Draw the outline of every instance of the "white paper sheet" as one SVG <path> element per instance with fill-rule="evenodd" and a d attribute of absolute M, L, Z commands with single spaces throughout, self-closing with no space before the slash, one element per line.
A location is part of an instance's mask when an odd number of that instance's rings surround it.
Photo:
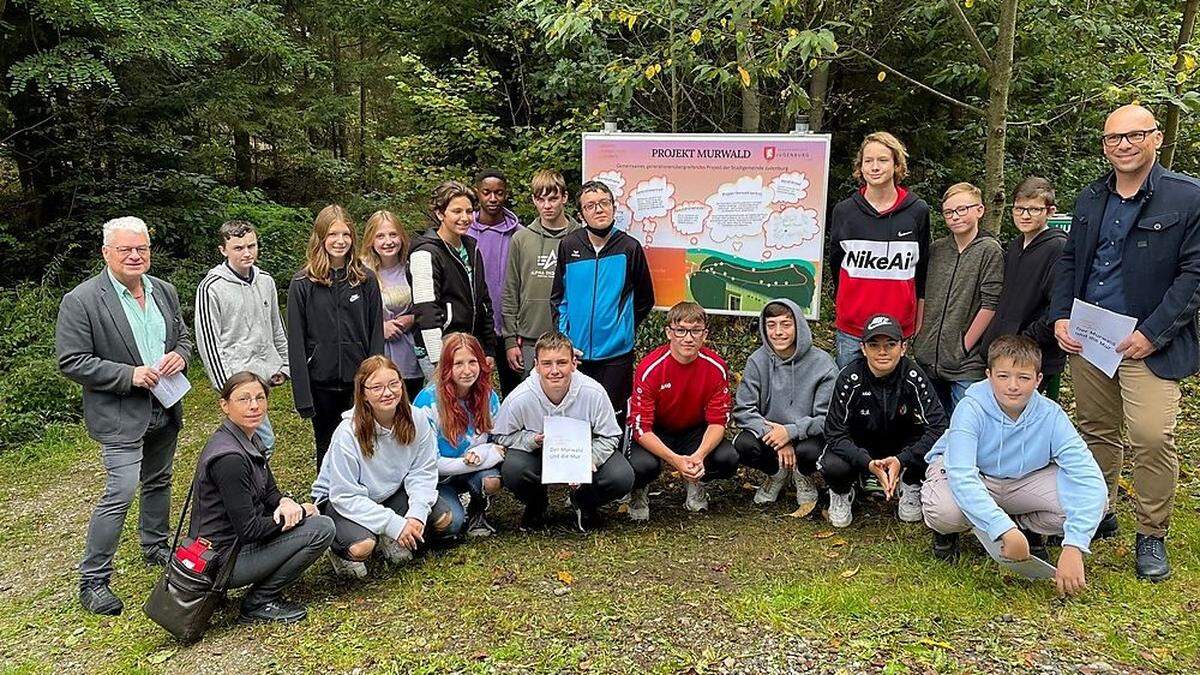
<path fill-rule="evenodd" d="M 1076 298 L 1073 303 L 1070 319 L 1070 331 L 1073 337 L 1083 344 L 1082 356 L 1110 377 L 1114 376 L 1123 357 L 1115 349 L 1116 345 L 1130 335 L 1136 328 L 1137 322 L 1135 318 L 1110 311 Z"/>
<path fill-rule="evenodd" d="M 151 390 L 152 394 L 157 398 L 164 408 L 169 408 L 175 405 L 191 389 L 191 385 L 183 371 L 173 375 L 159 378 L 158 382 Z M 161 369 L 161 361 L 156 367 Z"/>
<path fill-rule="evenodd" d="M 1040 559 L 1032 556 L 1028 559 L 1023 561 L 1015 561 L 1002 557 L 1000 541 L 994 541 L 984 532 L 976 528 L 972 530 L 987 552 L 1000 566 L 1021 576 L 1032 579 L 1054 579 L 1056 571 L 1055 567 Z"/>
<path fill-rule="evenodd" d="M 545 417 L 542 453 L 542 484 L 590 484 L 592 480 L 591 459 L 591 429 L 589 424 L 585 421 L 559 416 Z"/>

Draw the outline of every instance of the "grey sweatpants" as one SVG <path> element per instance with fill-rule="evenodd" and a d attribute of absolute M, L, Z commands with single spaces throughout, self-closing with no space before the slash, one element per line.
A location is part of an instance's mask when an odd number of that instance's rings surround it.
<path fill-rule="evenodd" d="M 1050 465 L 1020 478 L 1002 479 L 981 475 L 982 482 L 995 502 L 1020 528 L 1044 535 L 1062 535 L 1066 517 L 1058 496 L 1057 479 L 1058 465 Z M 955 502 L 941 458 L 927 467 L 926 479 L 922 485 L 921 495 L 924 520 L 928 527 L 941 534 L 961 533 L 972 529 L 972 525 Z"/>

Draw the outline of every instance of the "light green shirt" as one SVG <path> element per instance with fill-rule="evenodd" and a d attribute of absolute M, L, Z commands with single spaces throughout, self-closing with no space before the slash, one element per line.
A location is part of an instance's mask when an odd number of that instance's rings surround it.
<path fill-rule="evenodd" d="M 156 367 L 164 356 L 165 350 L 166 328 L 164 319 L 152 295 L 153 289 L 149 278 L 143 274 L 142 281 L 145 304 L 144 309 L 134 297 L 127 287 L 117 280 L 109 268 L 108 274 L 118 296 L 134 337 L 143 365 Z"/>

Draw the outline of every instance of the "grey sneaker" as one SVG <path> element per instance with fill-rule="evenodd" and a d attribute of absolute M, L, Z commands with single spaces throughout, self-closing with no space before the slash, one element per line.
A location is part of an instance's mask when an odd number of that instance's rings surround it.
<path fill-rule="evenodd" d="M 791 476 L 796 492 L 796 500 L 798 505 L 815 504 L 819 498 L 818 490 L 812 481 L 810 477 L 802 473 L 797 469 L 792 469 Z"/>
<path fill-rule="evenodd" d="M 705 485 L 699 482 L 693 483 L 689 481 L 686 485 L 686 490 L 685 507 L 688 511 L 695 512 L 703 511 L 708 509 L 708 502 Z"/>
<path fill-rule="evenodd" d="M 764 504 L 773 503 L 777 500 L 780 493 L 786 484 L 788 476 L 788 470 L 781 468 L 778 472 L 768 477 L 766 481 L 759 487 L 754 496 L 753 501 L 756 504 Z"/>
<path fill-rule="evenodd" d="M 632 490 L 628 500 L 628 515 L 631 520 L 637 522 L 645 522 L 649 520 L 650 512 L 648 502 L 648 486 Z"/>
<path fill-rule="evenodd" d="M 345 560 L 331 551 L 326 554 L 330 561 L 334 574 L 339 577 L 355 579 L 360 579 L 365 577 L 367 573 L 365 562 Z"/>
<path fill-rule="evenodd" d="M 483 537 L 490 536 L 496 532 L 496 528 L 486 519 L 484 511 L 479 511 L 471 515 L 468 521 L 466 532 L 468 537 Z"/>
<path fill-rule="evenodd" d="M 922 514 L 921 499 L 921 487 L 918 485 L 911 485 L 902 482 L 899 489 L 898 510 L 898 516 L 901 521 L 911 523 L 921 522 L 923 518 Z"/>
<path fill-rule="evenodd" d="M 835 527 L 842 528 L 847 527 L 853 522 L 852 505 L 854 497 L 854 491 L 852 487 L 849 492 L 845 494 L 838 494 L 834 492 L 830 491 L 829 517 L 831 524 Z"/>
<path fill-rule="evenodd" d="M 382 535 L 378 537 L 377 544 L 380 554 L 386 562 L 396 565 L 402 565 L 410 562 L 413 558 L 413 552 L 409 549 L 403 546 L 396 540 L 386 535 Z"/>
<path fill-rule="evenodd" d="M 107 582 L 92 582 L 80 586 L 79 596 L 80 602 L 84 609 L 94 614 L 115 616 L 121 614 L 123 610 L 123 602 L 111 590 Z"/>

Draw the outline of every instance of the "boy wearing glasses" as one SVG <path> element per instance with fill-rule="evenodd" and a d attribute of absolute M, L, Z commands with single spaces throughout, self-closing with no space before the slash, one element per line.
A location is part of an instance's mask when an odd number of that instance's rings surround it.
<path fill-rule="evenodd" d="M 685 508 L 694 512 L 708 509 L 705 481 L 734 476 L 740 456 L 724 435 L 731 404 L 728 369 L 724 360 L 714 351 L 703 346 L 707 332 L 706 313 L 697 303 L 685 301 L 677 304 L 668 311 L 666 332 L 669 342 L 652 351 L 637 364 L 630 409 L 633 440 L 629 456 L 635 478 L 628 506 L 630 518 L 635 521 L 649 520 L 648 485 L 661 471 L 664 464 L 679 472 L 686 484 Z"/>
<path fill-rule="evenodd" d="M 924 456 L 946 429 L 946 416 L 929 380 L 920 366 L 907 356 L 901 324 L 888 314 L 878 314 L 865 321 L 861 345 L 864 358 L 856 360 L 841 370 L 836 381 L 833 399 L 825 418 L 826 446 L 818 461 L 818 466 L 830 490 L 829 521 L 836 527 L 848 527 L 852 522 L 852 507 L 856 485 L 869 474 L 875 475 L 887 499 L 898 494 L 898 517 L 905 522 L 920 522 L 922 516 L 920 494 L 926 466 Z"/>
<path fill-rule="evenodd" d="M 213 387 L 219 392 L 229 377 L 241 371 L 253 372 L 274 387 L 282 384 L 289 376 L 288 348 L 287 337 L 278 304 L 278 294 L 274 278 L 256 265 L 259 253 L 257 233 L 253 225 L 245 220 L 234 220 L 222 224 L 219 230 L 221 240 L 218 249 L 226 259 L 211 269 L 199 284 L 195 299 L 195 321 L 197 349 Z M 275 438 L 269 417 L 265 415 L 257 433 L 267 451 L 268 459 L 274 448 Z"/>
<path fill-rule="evenodd" d="M 924 321 L 914 340 L 915 357 L 929 376 L 943 407 L 949 414 L 964 395 L 969 385 L 983 379 L 985 368 L 980 341 L 993 317 L 1003 285 L 1003 250 L 995 238 L 979 229 L 979 222 L 985 210 L 980 189 L 970 183 L 960 182 L 947 189 L 942 199 L 942 213 L 950 234 L 935 241 L 930 248 Z"/>
<path fill-rule="evenodd" d="M 1065 230 L 1048 228 L 1047 221 L 1056 212 L 1054 187 L 1045 178 L 1029 177 L 1017 186 L 1013 196 L 1012 217 L 1020 235 L 1014 238 L 1005 249 L 1004 283 L 994 316 L 982 338 L 979 350 L 983 354 L 1000 335 L 1025 335 L 1036 341 L 1042 352 L 1042 382 L 1037 389 L 1051 400 L 1057 401 L 1062 371 L 1065 367 L 1066 356 L 1057 343 L 1048 313 L 1056 266 L 1068 238 Z"/>
<path fill-rule="evenodd" d="M 559 331 L 569 336 L 580 356 L 579 370 L 600 383 L 608 393 L 619 422 L 623 427 L 632 386 L 635 330 L 654 306 L 653 284 L 644 250 L 636 239 L 614 228 L 615 200 L 611 189 L 601 181 L 587 181 L 581 187 L 578 201 L 585 227 L 567 234 L 558 245 L 556 266 L 551 295 L 552 318 Z"/>

